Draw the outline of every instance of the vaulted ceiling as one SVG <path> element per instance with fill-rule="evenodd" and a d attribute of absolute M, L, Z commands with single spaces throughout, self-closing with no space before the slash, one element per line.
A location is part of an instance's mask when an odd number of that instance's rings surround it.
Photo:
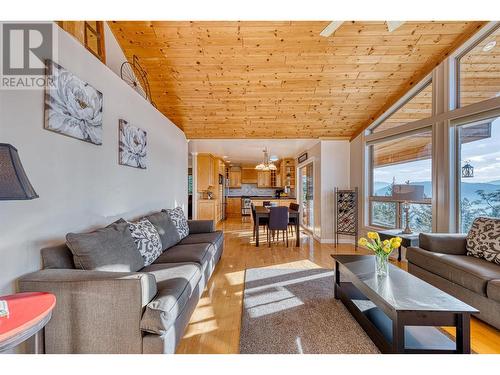
<path fill-rule="evenodd" d="M 485 22 L 406 22 L 390 34 L 384 22 L 344 22 L 332 36 L 326 38 L 318 35 L 329 22 L 297 22 L 293 21 L 269 22 L 238 21 L 232 22 L 172 22 L 112 21 L 109 25 L 130 62 L 135 54 L 147 72 L 153 100 L 161 111 L 183 130 L 188 138 L 350 138 L 360 132 L 477 30 L 483 26 Z"/>

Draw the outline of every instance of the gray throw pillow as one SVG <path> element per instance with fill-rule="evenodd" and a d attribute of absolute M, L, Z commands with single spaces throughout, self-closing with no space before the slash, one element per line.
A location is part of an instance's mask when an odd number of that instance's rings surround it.
<path fill-rule="evenodd" d="M 66 236 L 67 245 L 73 254 L 74 263 L 76 268 L 87 270 L 114 271 L 119 272 L 135 272 L 144 267 L 143 260 L 131 235 L 128 223 L 122 219 L 105 227 L 89 233 L 77 234 L 69 232 Z"/>
<path fill-rule="evenodd" d="M 179 234 L 181 240 L 189 235 L 189 230 L 188 223 L 183 210 L 181 207 L 177 207 L 174 209 L 167 209 L 165 210 L 173 222 Z"/>
<path fill-rule="evenodd" d="M 128 222 L 130 231 L 138 250 L 144 261 L 144 266 L 147 266 L 153 263 L 162 253 L 162 243 L 159 235 L 156 229 L 150 221 L 144 218 L 135 223 L 131 222 Z"/>
<path fill-rule="evenodd" d="M 479 217 L 475 219 L 469 232 L 466 241 L 467 255 L 483 259 L 500 265 L 500 218 Z"/>
<path fill-rule="evenodd" d="M 176 227 L 170 217 L 165 211 L 161 211 L 144 217 L 149 220 L 153 224 L 157 231 L 160 237 L 162 244 L 162 250 L 164 251 L 169 248 L 177 244 L 181 239 Z"/>

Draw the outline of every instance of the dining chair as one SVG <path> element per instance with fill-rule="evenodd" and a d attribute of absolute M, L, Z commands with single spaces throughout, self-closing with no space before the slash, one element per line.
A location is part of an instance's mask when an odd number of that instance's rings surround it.
<path fill-rule="evenodd" d="M 288 248 L 288 232 L 289 212 L 289 208 L 285 206 L 279 207 L 269 207 L 270 214 L 269 212 L 268 235 L 267 233 L 268 241 L 268 245 L 271 246 L 271 236 L 274 241 L 275 233 L 277 233 L 277 241 L 279 241 L 279 231 L 283 231 L 282 232 L 283 241 L 286 236 L 286 245 Z"/>
<path fill-rule="evenodd" d="M 256 223 L 256 213 L 255 206 L 252 202 L 251 204 L 251 211 L 253 222 L 253 239 L 255 240 L 256 235 L 256 231 L 260 229 L 260 226 L 264 226 L 266 229 L 266 231 L 268 231 L 267 226 L 268 222 L 268 218 L 259 218 L 259 223 Z"/>
<path fill-rule="evenodd" d="M 299 219 L 298 217 L 289 217 L 289 229 L 291 233 L 293 235 L 297 222 Z M 300 205 L 296 203 L 290 203 L 289 206 L 290 209 L 298 212 L 300 208 Z"/>

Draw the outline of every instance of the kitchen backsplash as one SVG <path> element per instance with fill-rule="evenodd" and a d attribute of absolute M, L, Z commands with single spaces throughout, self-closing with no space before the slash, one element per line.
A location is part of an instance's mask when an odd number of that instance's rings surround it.
<path fill-rule="evenodd" d="M 275 188 L 260 188 L 255 184 L 242 184 L 240 188 L 230 188 L 227 196 L 274 196 L 277 189 Z M 293 188 L 292 191 L 289 195 L 293 195 Z"/>

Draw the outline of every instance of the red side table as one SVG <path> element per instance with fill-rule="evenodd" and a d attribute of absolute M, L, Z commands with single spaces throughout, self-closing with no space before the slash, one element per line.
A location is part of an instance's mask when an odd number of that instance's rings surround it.
<path fill-rule="evenodd" d="M 9 317 L 0 317 L 0 352 L 8 350 L 18 345 L 35 334 L 35 353 L 40 353 L 40 349 L 38 345 L 39 341 L 37 337 L 51 318 L 52 311 L 56 303 L 56 299 L 53 294 L 42 292 L 25 292 L 4 296 L 0 296 L 0 300 L 6 300 L 9 308 Z"/>

